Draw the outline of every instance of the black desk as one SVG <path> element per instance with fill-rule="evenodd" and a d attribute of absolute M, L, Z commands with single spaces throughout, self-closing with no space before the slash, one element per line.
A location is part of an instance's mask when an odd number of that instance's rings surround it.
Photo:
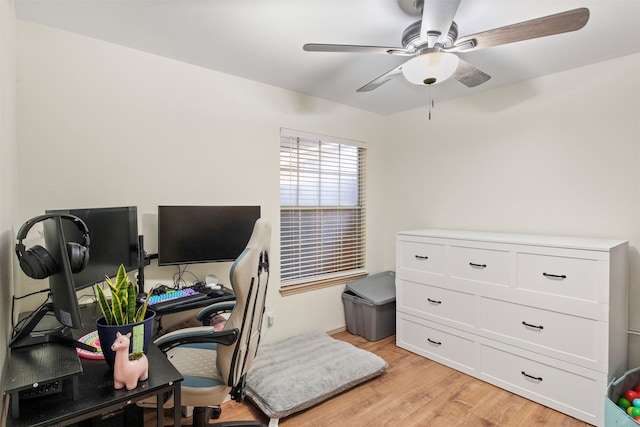
<path fill-rule="evenodd" d="M 35 348 L 12 349 L 5 392 L 12 394 L 12 400 L 19 389 L 24 388 L 25 381 L 44 382 L 51 379 L 49 369 L 40 362 L 46 360 L 52 365 L 70 366 L 68 380 L 64 382 L 63 393 L 19 402 L 20 416 L 14 419 L 10 414 L 7 421 L 7 427 L 31 426 L 68 425 L 118 410 L 138 401 L 155 395 L 157 399 L 157 418 L 159 426 L 163 425 L 164 412 L 162 407 L 165 392 L 173 392 L 176 409 L 180 407 L 180 383 L 184 378 L 155 345 L 150 346 L 147 356 L 149 360 L 149 380 L 139 383 L 138 387 L 131 391 L 123 390 L 114 390 L 112 372 L 105 361 L 99 360 L 80 359 L 82 372 L 73 374 L 74 366 L 73 360 L 79 360 L 74 350 L 52 342 Z M 96 305 L 92 304 L 82 310 L 84 322 L 88 333 L 94 326 L 97 314 Z M 181 410 L 174 410 L 174 425 L 179 426 L 181 419 Z M 24 366 L 32 366 L 31 376 L 25 375 Z M 84 334 L 78 331 L 78 338 Z M 39 359 L 33 359 L 35 353 Z"/>

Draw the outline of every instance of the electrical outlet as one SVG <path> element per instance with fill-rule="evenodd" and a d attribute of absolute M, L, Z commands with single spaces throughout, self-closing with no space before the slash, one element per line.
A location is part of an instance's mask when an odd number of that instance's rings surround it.
<path fill-rule="evenodd" d="M 271 311 L 266 313 L 266 319 L 268 328 L 269 327 L 273 326 L 274 322 L 274 313 Z"/>

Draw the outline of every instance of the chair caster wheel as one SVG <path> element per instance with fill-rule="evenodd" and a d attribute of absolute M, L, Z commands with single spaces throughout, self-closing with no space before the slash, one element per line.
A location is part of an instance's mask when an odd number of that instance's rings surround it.
<path fill-rule="evenodd" d="M 211 418 L 215 419 L 219 419 L 220 415 L 221 417 L 221 412 L 222 412 L 220 407 L 215 407 L 217 408 L 211 408 Z"/>

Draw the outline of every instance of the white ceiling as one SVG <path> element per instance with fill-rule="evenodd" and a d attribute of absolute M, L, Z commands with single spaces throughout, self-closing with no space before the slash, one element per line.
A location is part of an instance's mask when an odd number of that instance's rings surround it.
<path fill-rule="evenodd" d="M 400 75 L 372 92 L 356 93 L 356 89 L 407 60 L 398 56 L 355 53 L 303 52 L 303 43 L 357 44 L 401 47 L 401 34 L 407 26 L 421 18 L 417 12 L 411 14 L 411 0 L 14 0 L 18 19 L 43 24 L 215 70 L 382 114 L 389 114 L 428 105 L 428 88 L 411 85 Z M 640 52 L 640 0 L 555 0 L 543 1 L 521 0 L 462 0 L 455 17 L 460 37 L 494 28 L 580 7 L 590 8 L 590 19 L 586 26 L 578 31 L 460 54 L 463 59 L 492 76 L 488 82 L 472 89 L 450 79 L 433 87 L 433 97 L 439 102 L 511 83 Z"/>

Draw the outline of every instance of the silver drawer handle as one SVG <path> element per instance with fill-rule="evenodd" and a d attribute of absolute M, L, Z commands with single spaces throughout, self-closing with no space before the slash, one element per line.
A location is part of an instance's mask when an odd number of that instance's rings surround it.
<path fill-rule="evenodd" d="M 478 268 L 485 268 L 488 266 L 485 264 L 479 264 L 470 262 L 469 264 L 471 267 Z"/>
<path fill-rule="evenodd" d="M 442 304 L 442 301 L 435 300 L 428 298 L 427 297 L 428 302 L 433 303 L 431 304 L 435 304 L 437 305 Z"/>
<path fill-rule="evenodd" d="M 541 330 L 544 328 L 542 325 L 536 325 L 530 324 L 524 321 L 521 323 L 527 327 L 528 327 L 536 329 Z"/>
<path fill-rule="evenodd" d="M 565 279 L 568 277 L 565 275 L 560 275 L 552 274 L 544 272 L 543 271 L 543 276 L 548 277 L 546 278 L 557 279 Z"/>
<path fill-rule="evenodd" d="M 521 374 L 526 377 L 532 379 L 536 380 L 537 381 L 543 381 L 543 378 L 541 377 L 536 377 L 528 374 L 524 371 L 521 371 Z"/>
<path fill-rule="evenodd" d="M 433 339 L 428 338 L 427 340 L 432 344 L 439 346 L 443 344 L 442 343 L 437 341 L 431 340 Z"/>
<path fill-rule="evenodd" d="M 418 260 L 427 260 L 428 258 L 428 256 L 421 256 L 416 254 L 415 257 Z"/>

